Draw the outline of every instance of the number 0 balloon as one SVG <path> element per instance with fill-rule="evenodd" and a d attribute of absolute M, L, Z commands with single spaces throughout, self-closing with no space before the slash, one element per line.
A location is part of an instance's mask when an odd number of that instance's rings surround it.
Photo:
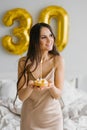
<path fill-rule="evenodd" d="M 48 7 L 43 9 L 41 13 L 39 18 L 39 22 L 44 22 L 50 24 L 51 17 L 52 18 L 56 18 L 58 22 L 57 21 L 58 25 L 57 32 L 56 40 L 56 44 L 59 51 L 61 51 L 66 47 L 68 40 L 68 35 L 69 21 L 68 15 L 64 8 L 57 6 L 48 6 Z"/>

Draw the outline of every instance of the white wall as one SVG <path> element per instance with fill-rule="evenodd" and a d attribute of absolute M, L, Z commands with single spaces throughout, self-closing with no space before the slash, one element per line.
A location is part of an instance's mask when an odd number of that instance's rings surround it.
<path fill-rule="evenodd" d="M 69 26 L 69 38 L 67 47 L 61 52 L 65 60 L 65 70 L 66 68 L 65 74 L 66 78 L 70 78 L 78 77 L 80 80 L 80 87 L 84 87 L 85 90 L 86 89 L 87 83 L 87 70 L 86 72 L 87 62 L 86 58 L 87 52 L 86 50 L 87 46 L 87 24 L 87 14 L 86 16 L 87 8 L 87 1 L 85 0 L 60 0 L 37 0 L 31 1 L 27 0 L 0 0 L 0 77 L 8 77 L 5 73 L 9 73 L 9 79 L 10 78 L 12 78 L 10 73 L 14 73 L 13 77 L 13 79 L 16 75 L 17 71 L 17 63 L 20 56 L 7 53 L 3 47 L 2 46 L 1 39 L 4 35 L 9 34 L 10 29 L 4 26 L 2 22 L 2 18 L 5 12 L 14 8 L 23 8 L 27 10 L 32 16 L 33 20 L 33 24 L 37 22 L 38 22 L 38 18 L 40 13 L 42 9 L 50 5 L 57 5 L 62 7 L 68 12 L 70 21 Z"/>

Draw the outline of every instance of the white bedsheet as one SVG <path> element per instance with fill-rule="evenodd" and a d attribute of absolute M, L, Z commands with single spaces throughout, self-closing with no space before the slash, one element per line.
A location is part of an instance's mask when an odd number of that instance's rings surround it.
<path fill-rule="evenodd" d="M 11 99 L 6 99 L 8 100 L 4 99 L 0 99 L 0 130 L 20 130 L 20 118 L 21 117 L 17 116 L 11 112 L 5 107 L 2 105 L 9 106 L 10 109 L 14 112 L 20 113 L 21 107 L 18 107 L 21 105 L 19 101 L 19 104 L 16 105 L 16 110 L 14 109 L 13 104 Z"/>
<path fill-rule="evenodd" d="M 64 122 L 64 130 L 87 130 L 87 93 L 86 93 L 81 90 L 76 89 L 75 86 L 74 80 L 70 81 L 65 81 L 64 83 L 64 87 L 62 97 L 64 104 L 63 112 Z M 15 115 L 2 105 L 8 106 L 7 107 L 9 106 L 12 112 L 13 111 L 19 114 L 20 114 L 21 110 L 21 107 L 22 103 L 18 100 L 17 99 L 15 108 L 17 109 L 14 109 L 13 102 L 14 97 L 15 99 L 16 87 L 16 81 L 14 80 L 0 80 L 0 130 L 20 130 L 20 117 Z"/>
<path fill-rule="evenodd" d="M 80 92 L 82 96 L 80 97 L 70 104 L 64 106 L 66 107 L 63 108 L 64 124 L 64 130 L 87 130 L 87 98 L 86 93 L 84 93 L 80 91 Z M 22 103 L 18 100 L 16 103 L 16 110 L 14 109 L 13 104 L 11 99 L 7 99 L 1 98 L 0 101 L 0 130 L 20 130 L 20 117 L 17 116 L 12 113 L 6 108 L 1 105 L 4 105 L 9 106 L 11 110 L 20 114 L 21 108 Z"/>
<path fill-rule="evenodd" d="M 65 106 L 63 110 L 64 120 L 64 130 L 87 130 L 87 97 L 85 94 L 84 96 L 78 99 L 72 103 L 67 106 Z"/>

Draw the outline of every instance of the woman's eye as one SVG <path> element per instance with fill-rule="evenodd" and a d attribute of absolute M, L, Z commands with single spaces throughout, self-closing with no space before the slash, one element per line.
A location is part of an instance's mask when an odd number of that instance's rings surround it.
<path fill-rule="evenodd" d="M 47 36 L 42 36 L 41 39 L 43 39 L 47 38 Z M 53 37 L 53 34 L 50 34 L 49 37 Z"/>
<path fill-rule="evenodd" d="M 45 36 L 43 37 L 40 38 L 42 39 L 47 38 Z"/>
<path fill-rule="evenodd" d="M 53 37 L 53 34 L 50 34 L 51 37 Z"/>

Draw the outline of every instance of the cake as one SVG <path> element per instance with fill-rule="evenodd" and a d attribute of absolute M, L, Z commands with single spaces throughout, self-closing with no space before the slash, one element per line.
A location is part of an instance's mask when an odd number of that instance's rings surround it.
<path fill-rule="evenodd" d="M 48 86 L 48 81 L 45 79 L 44 79 L 40 78 L 42 79 L 37 79 L 34 81 L 34 85 L 40 87 L 44 87 Z"/>

